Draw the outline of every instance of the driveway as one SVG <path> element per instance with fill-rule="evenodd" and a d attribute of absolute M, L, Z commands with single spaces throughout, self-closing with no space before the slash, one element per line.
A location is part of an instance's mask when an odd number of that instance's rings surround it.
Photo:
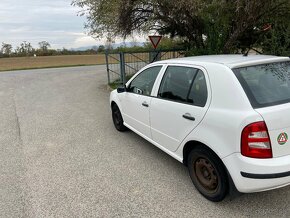
<path fill-rule="evenodd" d="M 186 167 L 130 131 L 121 134 L 115 130 L 111 121 L 110 108 L 108 104 L 109 93 L 106 88 L 105 66 L 84 67 L 20 71 L 0 73 L 0 217 L 7 217 L 158 217 L 290 217 L 290 211 L 289 203 L 290 197 L 290 187 L 262 193 L 244 195 L 232 200 L 228 198 L 222 203 L 213 203 L 206 200 L 195 190 L 188 175 Z"/>

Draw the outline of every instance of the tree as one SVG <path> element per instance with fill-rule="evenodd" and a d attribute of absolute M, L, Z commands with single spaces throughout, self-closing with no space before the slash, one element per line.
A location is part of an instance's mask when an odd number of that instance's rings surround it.
<path fill-rule="evenodd" d="M 100 45 L 97 49 L 97 52 L 102 53 L 105 51 L 105 46 L 104 45 Z"/>
<path fill-rule="evenodd" d="M 34 52 L 34 50 L 31 44 L 31 43 L 24 41 L 20 44 L 21 45 L 17 47 L 15 51 L 18 54 L 16 55 L 23 56 L 28 56 L 33 54 Z"/>
<path fill-rule="evenodd" d="M 163 35 L 167 35 L 171 37 L 178 37 L 183 40 L 187 47 L 199 53 L 231 53 L 246 50 L 261 43 L 268 31 L 263 28 L 266 24 L 278 19 L 280 17 L 285 17 L 289 22 L 290 18 L 290 0 L 284 0 L 203 0 L 140 0 L 74 0 L 72 4 L 84 8 L 82 15 L 86 15 L 88 20 L 86 26 L 90 31 L 91 34 L 97 37 L 110 36 L 128 36 L 135 32 L 140 33 L 146 33 L 153 31 Z"/>
<path fill-rule="evenodd" d="M 8 44 L 3 42 L 2 44 L 1 53 L 2 53 L 6 56 L 10 56 L 12 54 L 12 50 L 13 48 L 11 44 Z"/>
<path fill-rule="evenodd" d="M 45 41 L 42 41 L 38 43 L 40 50 L 45 53 L 46 52 L 49 50 L 47 49 L 51 47 L 51 46 L 49 42 Z"/>
<path fill-rule="evenodd" d="M 107 39 L 105 45 L 105 49 L 108 50 L 112 50 L 113 49 L 113 45 L 115 42 L 112 37 L 107 37 Z"/>
<path fill-rule="evenodd" d="M 268 32 L 264 37 L 261 44 L 261 48 L 264 54 L 274 54 L 282 56 L 290 56 L 290 29 L 289 20 L 288 20 L 283 17 L 279 18 L 281 19 L 272 22 L 271 28 Z"/>

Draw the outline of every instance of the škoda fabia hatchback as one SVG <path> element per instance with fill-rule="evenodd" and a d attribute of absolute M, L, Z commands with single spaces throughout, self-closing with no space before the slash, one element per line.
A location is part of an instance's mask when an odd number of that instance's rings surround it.
<path fill-rule="evenodd" d="M 141 70 L 128 81 L 125 86 L 112 91 L 110 98 L 113 121 L 117 130 L 123 131 L 129 128 L 188 167 L 190 176 L 196 188 L 203 196 L 212 201 L 221 201 L 232 190 L 236 190 L 242 193 L 248 193 L 269 190 L 290 184 L 290 144 L 289 140 L 290 128 L 290 59 L 286 57 L 255 55 L 246 56 L 238 55 L 219 55 L 215 56 L 207 56 L 193 57 L 156 62 L 147 66 Z"/>

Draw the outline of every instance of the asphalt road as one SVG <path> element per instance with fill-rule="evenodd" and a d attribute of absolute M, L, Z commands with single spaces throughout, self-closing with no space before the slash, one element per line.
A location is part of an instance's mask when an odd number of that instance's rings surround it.
<path fill-rule="evenodd" d="M 106 88 L 106 74 L 103 66 L 35 70 L 0 73 L 0 217 L 7 217 L 169 217 L 290 217 L 290 211 L 289 203 L 290 197 L 290 187 L 261 193 L 243 195 L 233 200 L 228 198 L 220 203 L 212 203 L 203 198 L 194 188 L 188 175 L 186 167 L 161 151 L 132 132 L 120 133 L 115 130 L 111 121 L 110 109 L 108 103 L 109 93 Z"/>

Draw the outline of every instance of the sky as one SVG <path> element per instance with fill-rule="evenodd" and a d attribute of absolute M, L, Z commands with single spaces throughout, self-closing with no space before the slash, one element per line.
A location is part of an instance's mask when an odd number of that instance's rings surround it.
<path fill-rule="evenodd" d="M 0 0 L 0 44 L 4 42 L 12 45 L 14 49 L 24 41 L 30 42 L 33 47 L 37 48 L 40 41 L 46 41 L 50 43 L 52 48 L 57 49 L 61 49 L 64 47 L 68 49 L 105 44 L 105 39 L 101 40 L 96 40 L 89 36 L 85 33 L 84 24 L 87 18 L 78 16 L 77 15 L 80 9 L 71 5 L 71 0 Z M 123 40 L 120 39 L 115 42 L 120 42 Z"/>

